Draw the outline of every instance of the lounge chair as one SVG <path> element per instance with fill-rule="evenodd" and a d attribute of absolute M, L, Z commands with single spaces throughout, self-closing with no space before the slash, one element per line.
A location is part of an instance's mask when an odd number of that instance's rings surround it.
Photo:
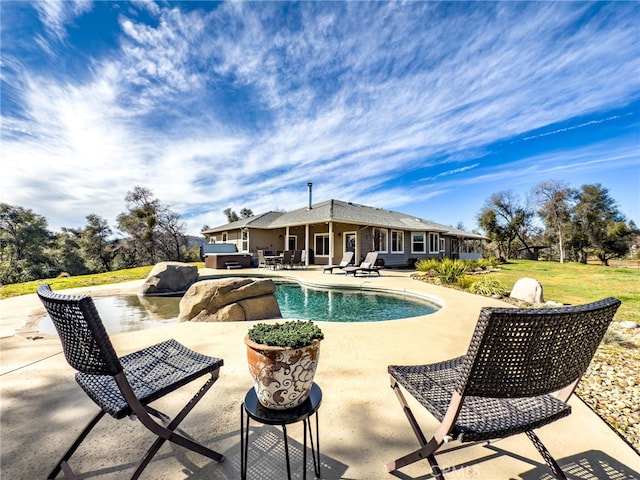
<path fill-rule="evenodd" d="M 60 338 L 66 360 L 77 372 L 74 378 L 88 396 L 100 407 L 99 413 L 90 421 L 46 478 L 53 479 L 63 470 L 66 479 L 77 479 L 68 462 L 88 434 L 103 416 L 107 413 L 116 419 L 131 418 L 138 420 L 157 437 L 138 465 L 131 478 L 136 480 L 166 440 L 220 462 L 224 459 L 223 455 L 200 444 L 184 434 L 177 428 L 184 418 L 217 380 L 224 360 L 203 355 L 189 349 L 174 340 L 165 341 L 119 358 L 112 345 L 91 297 L 62 295 L 52 292 L 48 284 L 38 286 L 37 293 L 52 320 Z M 173 419 L 153 408 L 149 404 L 203 376 L 208 376 L 206 381 L 193 397 Z M 119 441 L 127 441 L 124 435 Z"/>
<path fill-rule="evenodd" d="M 328 273 L 333 273 L 333 269 L 338 268 L 342 269 L 350 264 L 353 259 L 354 252 L 348 251 L 344 253 L 344 254 L 340 263 L 336 265 L 335 264 L 323 266 L 323 273 L 330 272 Z"/>
<path fill-rule="evenodd" d="M 428 472 L 440 480 L 445 479 L 434 455 L 444 443 L 456 440 L 473 444 L 525 433 L 535 446 L 557 479 L 566 479 L 565 475 L 533 430 L 565 417 L 571 413 L 571 407 L 567 402 L 588 366 L 614 315 L 621 302 L 613 297 L 589 304 L 569 307 L 520 309 L 510 308 L 482 308 L 466 355 L 439 363 L 413 366 L 388 366 L 391 385 L 418 440 L 420 448 L 386 465 L 388 471 L 392 472 L 422 459 L 427 459 L 431 467 Z M 400 385 L 441 422 L 433 437 L 427 441 L 405 399 Z"/>
<path fill-rule="evenodd" d="M 376 273 L 379 277 L 380 273 L 379 271 L 381 267 L 377 266 L 376 262 L 378 254 L 377 252 L 369 252 L 366 256 L 364 261 L 358 266 L 351 266 L 343 268 L 345 275 L 349 275 L 351 273 L 355 276 L 357 276 L 358 272 L 371 273 Z"/>

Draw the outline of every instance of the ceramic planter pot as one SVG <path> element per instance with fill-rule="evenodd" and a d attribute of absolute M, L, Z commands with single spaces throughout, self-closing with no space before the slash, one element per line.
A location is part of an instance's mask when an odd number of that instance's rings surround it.
<path fill-rule="evenodd" d="M 307 399 L 312 385 L 319 357 L 320 340 L 316 339 L 312 345 L 295 349 L 269 346 L 253 342 L 247 335 L 245 339 L 249 369 L 252 376 L 257 397 L 260 403 L 266 408 L 278 410 L 283 410 L 296 407 Z"/>

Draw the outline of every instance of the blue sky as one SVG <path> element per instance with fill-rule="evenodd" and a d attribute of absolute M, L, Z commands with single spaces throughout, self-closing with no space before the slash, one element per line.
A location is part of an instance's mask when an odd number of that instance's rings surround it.
<path fill-rule="evenodd" d="M 139 184 L 182 215 L 190 234 L 226 222 L 222 210 L 249 208 L 255 213 L 299 208 L 307 205 L 307 182 L 313 182 L 314 203 L 332 198 L 395 210 L 450 225 L 462 222 L 470 231 L 485 200 L 493 193 L 511 189 L 525 199 L 531 187 L 545 180 L 560 180 L 576 188 L 585 183 L 601 183 L 617 202 L 622 214 L 640 224 L 640 2 L 499 2 L 300 2 L 173 2 L 1 1 L 2 53 L 0 201 L 29 208 L 46 217 L 52 230 L 85 226 L 87 214 L 97 213 L 114 226 L 117 214 L 125 210 L 125 194 Z"/>

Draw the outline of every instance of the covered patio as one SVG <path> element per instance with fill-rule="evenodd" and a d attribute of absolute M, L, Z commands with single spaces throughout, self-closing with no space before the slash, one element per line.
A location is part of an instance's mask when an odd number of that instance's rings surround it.
<path fill-rule="evenodd" d="M 319 411 L 320 431 L 321 479 L 427 479 L 431 468 L 425 460 L 390 475 L 383 465 L 419 446 L 389 386 L 387 364 L 427 364 L 465 353 L 481 306 L 505 306 L 503 302 L 412 280 L 408 271 L 384 270 L 381 277 L 364 278 L 322 274 L 321 268 L 293 271 L 269 271 L 267 275 L 292 277 L 310 285 L 345 285 L 426 295 L 443 307 L 433 315 L 390 321 L 366 323 L 320 323 L 325 334 L 316 380 L 323 390 L 323 401 Z M 35 294 L 0 301 L 1 415 L 1 477 L 9 479 L 43 479 L 69 443 L 97 409 L 75 383 L 73 373 L 63 357 L 58 338 L 22 329 L 25 323 L 44 314 Z M 220 379 L 183 423 L 184 429 L 204 444 L 223 453 L 227 458 L 220 464 L 178 447 L 164 445 L 141 477 L 151 479 L 240 479 L 240 404 L 251 385 L 243 339 L 250 323 L 231 322 L 227 323 L 180 323 L 154 329 L 114 335 L 111 340 L 120 355 L 172 337 L 194 350 L 224 359 Z M 572 396 L 572 415 L 537 431 L 570 479 L 640 479 L 640 460 L 637 453 L 579 399 Z M 520 435 L 490 445 L 459 449 L 438 457 L 447 478 L 550 480 L 550 471 L 526 437 Z M 128 478 L 153 437 L 136 422 L 103 419 L 72 460 L 75 470 L 84 474 L 83 478 L 106 480 Z M 281 431 L 274 427 L 251 424 L 248 479 L 286 479 Z M 293 478 L 302 478 L 302 423 L 289 426 Z M 74 290 L 95 296 L 136 291 L 142 281 Z M 158 403 L 161 409 L 172 414 L 191 396 L 194 387 L 186 387 L 185 391 Z M 251 268 L 237 271 L 202 269 L 200 275 L 238 275 L 264 276 L 266 272 Z M 411 404 L 424 430 L 430 433 L 439 423 L 418 405 Z M 307 478 L 314 478 L 311 465 Z"/>

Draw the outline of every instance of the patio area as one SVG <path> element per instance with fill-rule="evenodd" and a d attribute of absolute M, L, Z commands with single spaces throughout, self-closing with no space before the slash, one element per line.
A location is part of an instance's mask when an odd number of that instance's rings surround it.
<path fill-rule="evenodd" d="M 286 271 L 204 269 L 199 275 L 283 276 L 297 279 L 309 285 L 358 286 L 426 295 L 443 307 L 432 315 L 399 320 L 367 323 L 320 323 L 325 334 L 315 381 L 323 389 L 323 400 L 319 412 L 322 479 L 430 479 L 428 462 L 418 462 L 390 475 L 383 465 L 419 446 L 389 385 L 387 365 L 431 363 L 465 353 L 481 306 L 507 306 L 503 302 L 412 280 L 409 271 L 383 270 L 380 277 L 358 277 L 323 274 L 320 268 Z M 43 479 L 71 441 L 98 409 L 74 382 L 73 373 L 64 358 L 58 338 L 21 329 L 29 319 L 41 317 L 45 312 L 35 294 L 0 301 L 0 436 L 1 444 L 0 477 L 8 479 Z M 111 337 L 119 356 L 172 337 L 195 351 L 225 359 L 218 382 L 183 423 L 184 429 L 199 441 L 225 455 L 225 461 L 219 464 L 175 446 L 165 444 L 141 477 L 149 479 L 240 479 L 240 404 L 251 385 L 243 339 L 251 322 L 203 323 L 187 322 L 144 331 L 123 333 Z M 573 415 L 536 431 L 570 479 L 640 479 L 640 457 L 576 396 L 572 396 Z M 447 478 L 551 480 L 551 472 L 528 439 L 522 434 L 485 447 L 475 446 L 437 456 Z M 128 477 L 154 438 L 139 423 L 105 417 L 71 460 L 72 467 L 86 479 L 117 480 Z M 281 429 L 251 423 L 248 478 L 264 480 L 286 478 Z M 288 426 L 293 478 L 302 478 L 302 423 Z M 142 281 L 67 291 L 97 296 L 136 291 Z M 198 388 L 194 384 L 157 403 L 159 409 L 173 415 Z M 417 404 L 410 403 L 425 433 L 431 434 L 439 423 Z M 308 477 L 313 478 L 310 454 Z"/>

